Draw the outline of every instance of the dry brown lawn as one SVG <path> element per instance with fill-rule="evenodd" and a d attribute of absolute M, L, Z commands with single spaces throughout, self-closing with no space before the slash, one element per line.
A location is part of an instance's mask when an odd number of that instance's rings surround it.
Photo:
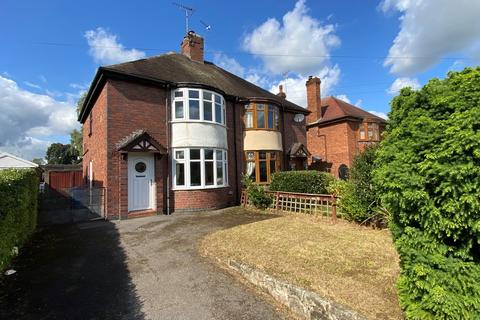
<path fill-rule="evenodd" d="M 339 220 L 336 224 L 332 224 L 329 219 L 304 215 L 283 215 L 276 218 L 239 226 L 208 235 L 201 243 L 201 251 L 206 255 L 225 262 L 232 259 L 246 263 L 278 278 L 310 290 L 355 310 L 371 319 L 404 319 L 398 304 L 395 283 L 399 273 L 399 258 L 393 246 L 391 235 L 388 230 L 375 230 Z M 232 208 L 230 213 L 245 214 L 254 214 L 253 212 L 242 208 Z"/>

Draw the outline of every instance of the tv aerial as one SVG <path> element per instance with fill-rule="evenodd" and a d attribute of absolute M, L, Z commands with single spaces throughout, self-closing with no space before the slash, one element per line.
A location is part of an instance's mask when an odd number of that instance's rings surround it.
<path fill-rule="evenodd" d="M 210 25 L 205 22 L 201 20 L 200 19 L 200 23 L 205 27 L 205 30 L 210 31 L 212 29 L 211 25 Z"/>
<path fill-rule="evenodd" d="M 186 33 L 190 32 L 189 31 L 189 18 L 193 13 L 195 9 L 184 5 L 179 3 L 173 2 L 173 6 L 174 5 L 181 9 L 185 11 L 185 17 Z"/>

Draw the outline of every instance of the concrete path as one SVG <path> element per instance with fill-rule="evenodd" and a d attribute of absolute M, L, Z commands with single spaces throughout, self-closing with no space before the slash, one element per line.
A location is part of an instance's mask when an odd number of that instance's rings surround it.
<path fill-rule="evenodd" d="M 13 267 L 18 273 L 0 279 L 0 319 L 244 319 L 281 319 L 286 317 L 272 305 L 263 300 L 250 288 L 240 283 L 229 274 L 198 255 L 197 247 L 200 239 L 209 232 L 273 217 L 233 213 L 229 209 L 217 211 L 154 217 L 114 222 L 102 221 L 47 227 L 37 233 L 31 242 L 14 262 Z"/>

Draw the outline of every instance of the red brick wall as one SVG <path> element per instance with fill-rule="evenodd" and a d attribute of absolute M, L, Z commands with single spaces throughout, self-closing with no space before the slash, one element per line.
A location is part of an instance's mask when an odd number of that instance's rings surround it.
<path fill-rule="evenodd" d="M 175 207 L 175 211 L 188 211 L 208 209 L 219 208 L 230 206 L 234 204 L 234 194 L 230 187 L 226 188 L 205 189 L 199 190 L 177 190 L 173 192 L 173 202 Z"/>
<path fill-rule="evenodd" d="M 164 146 L 167 147 L 166 112 L 165 100 L 166 96 L 166 90 L 162 88 L 149 86 L 120 80 L 108 80 L 107 84 L 108 88 L 108 160 L 107 213 L 113 217 L 126 217 L 128 213 L 128 157 L 120 155 L 115 146 L 121 139 L 138 129 L 146 129 L 151 136 Z M 162 212 L 166 209 L 164 203 L 164 185 L 167 157 L 155 157 L 155 173 L 157 212 Z"/>
<path fill-rule="evenodd" d="M 106 186 L 107 182 L 107 114 L 108 110 L 107 103 L 107 87 L 104 86 L 92 109 L 91 114 L 93 120 L 92 125 L 91 135 L 89 134 L 90 130 L 90 122 L 88 117 L 83 126 L 83 147 L 84 153 L 82 163 L 83 161 L 83 176 L 86 182 L 88 171 L 89 162 L 92 160 L 93 168 L 93 178 L 95 186 Z"/>
<path fill-rule="evenodd" d="M 350 168 L 354 156 L 357 152 L 356 132 L 358 124 L 351 122 L 342 122 L 320 128 L 316 127 L 310 127 L 307 133 L 308 148 L 312 155 L 318 155 L 324 160 L 332 165 L 331 172 L 334 176 L 338 177 L 338 169 L 341 164 L 345 164 Z"/>

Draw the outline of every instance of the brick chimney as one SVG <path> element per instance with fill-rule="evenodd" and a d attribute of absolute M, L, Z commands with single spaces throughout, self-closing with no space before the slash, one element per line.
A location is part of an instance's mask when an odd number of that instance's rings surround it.
<path fill-rule="evenodd" d="M 314 122 L 320 118 L 321 112 L 321 103 L 320 86 L 321 82 L 319 78 L 310 76 L 309 77 L 306 83 L 307 97 L 307 108 L 311 113 L 307 117 L 307 124 Z"/>
<path fill-rule="evenodd" d="M 286 94 L 283 90 L 283 85 L 279 85 L 279 93 L 277 93 L 277 97 L 278 96 L 283 99 L 286 99 Z"/>
<path fill-rule="evenodd" d="M 193 31 L 189 31 L 187 35 L 184 38 L 181 44 L 181 53 L 185 55 L 191 59 L 191 60 L 200 62 L 204 63 L 204 39 Z"/>

